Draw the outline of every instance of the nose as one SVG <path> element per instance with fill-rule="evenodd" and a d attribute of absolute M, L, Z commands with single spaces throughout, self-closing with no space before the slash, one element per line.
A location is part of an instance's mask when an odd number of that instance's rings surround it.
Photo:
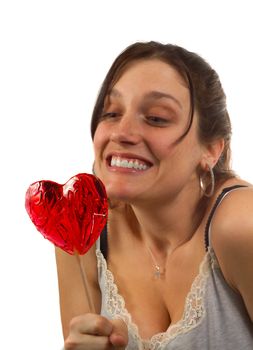
<path fill-rule="evenodd" d="M 116 124 L 114 129 L 111 135 L 111 140 L 118 143 L 123 143 L 133 145 L 138 144 L 141 140 L 142 139 L 141 132 L 141 128 L 137 118 L 129 114 L 124 114 Z"/>

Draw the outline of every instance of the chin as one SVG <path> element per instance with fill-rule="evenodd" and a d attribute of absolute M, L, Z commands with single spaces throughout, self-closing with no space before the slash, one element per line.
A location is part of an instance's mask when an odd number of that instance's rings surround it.
<path fill-rule="evenodd" d="M 125 185 L 117 186 L 108 184 L 108 185 L 104 186 L 106 187 L 107 196 L 112 200 L 126 202 L 131 202 L 136 196 L 136 192 L 134 193 L 132 189 L 127 188 L 127 186 Z"/>

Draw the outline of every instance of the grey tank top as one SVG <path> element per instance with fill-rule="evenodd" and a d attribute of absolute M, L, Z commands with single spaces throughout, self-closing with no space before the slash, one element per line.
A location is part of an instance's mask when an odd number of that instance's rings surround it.
<path fill-rule="evenodd" d="M 107 269 L 107 263 L 105 258 L 100 249 L 100 238 L 97 242 L 97 247 L 96 251 L 98 268 L 99 283 L 102 297 L 101 314 L 109 319 L 122 319 L 127 324 L 129 336 L 129 342 L 126 350 L 203 350 L 207 349 L 214 350 L 253 350 L 253 324 L 251 321 L 240 295 L 233 291 L 230 286 L 226 283 L 210 242 L 210 229 L 212 217 L 217 207 L 229 192 L 239 187 L 238 185 L 233 187 L 224 189 L 218 198 L 209 218 L 206 229 L 206 254 L 199 268 L 199 273 L 195 278 L 185 301 L 184 312 L 181 320 L 175 324 L 171 325 L 166 331 L 155 335 L 151 338 L 147 340 L 143 339 L 139 336 L 137 325 L 132 322 L 131 317 L 125 306 L 124 298 L 119 294 L 112 272 Z"/>

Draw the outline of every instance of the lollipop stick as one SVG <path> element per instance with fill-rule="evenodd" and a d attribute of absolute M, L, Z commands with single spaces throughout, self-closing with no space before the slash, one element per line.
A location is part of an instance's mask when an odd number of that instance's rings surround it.
<path fill-rule="evenodd" d="M 76 254 L 75 255 L 77 259 L 78 263 L 78 264 L 80 268 L 81 275 L 85 292 L 87 299 L 89 307 L 89 311 L 93 313 L 96 313 L 94 303 L 91 295 L 88 281 L 84 266 L 82 264 L 80 255 Z"/>

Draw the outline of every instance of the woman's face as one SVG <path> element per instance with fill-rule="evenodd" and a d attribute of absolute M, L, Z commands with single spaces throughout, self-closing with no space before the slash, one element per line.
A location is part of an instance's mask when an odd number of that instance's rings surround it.
<path fill-rule="evenodd" d="M 197 123 L 198 115 L 194 115 L 192 127 L 186 136 L 179 143 L 175 143 L 188 127 L 190 115 L 190 99 L 189 90 L 181 76 L 169 65 L 157 59 L 133 62 L 126 70 L 116 83 L 106 99 L 102 118 L 94 135 L 95 167 L 96 173 L 105 184 L 108 196 L 112 199 L 117 199 L 132 203 L 151 200 L 152 202 L 165 200 L 181 191 L 198 186 L 197 168 L 203 156 L 205 150 L 198 140 L 197 131 Z"/>

